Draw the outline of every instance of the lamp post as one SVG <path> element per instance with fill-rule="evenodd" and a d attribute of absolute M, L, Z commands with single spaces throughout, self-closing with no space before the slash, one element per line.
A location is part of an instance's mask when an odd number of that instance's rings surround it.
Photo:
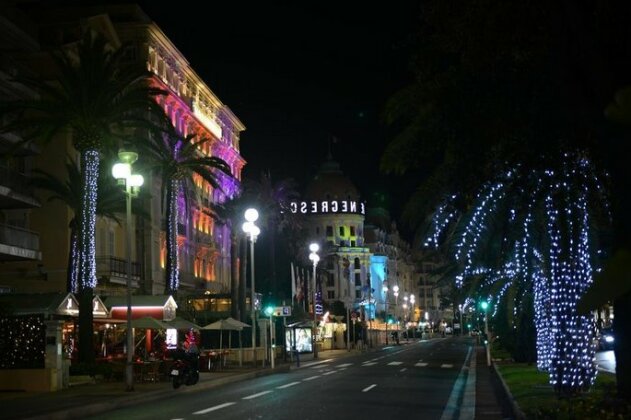
<path fill-rule="evenodd" d="M 127 260 L 126 299 L 127 308 L 126 319 L 127 335 L 126 384 L 126 391 L 134 391 L 133 378 L 133 363 L 132 358 L 134 351 L 134 341 L 131 321 L 132 317 L 131 290 L 132 286 L 131 273 L 131 198 L 137 197 L 140 187 L 145 182 L 141 174 L 132 174 L 132 164 L 137 160 L 138 156 L 137 152 L 119 150 L 118 155 L 120 162 L 113 165 L 112 172 L 113 177 L 117 180 L 119 185 L 125 185 L 126 207 L 126 256 Z"/>
<path fill-rule="evenodd" d="M 396 322 L 397 328 L 398 331 L 398 327 L 399 324 L 398 319 L 398 301 L 399 291 L 399 287 L 396 283 L 393 287 L 393 293 L 395 297 L 395 309 L 394 314 Z"/>
<path fill-rule="evenodd" d="M 319 250 L 319 245 L 316 243 L 311 243 L 309 246 L 310 253 L 309 258 L 313 263 L 313 325 L 312 338 L 314 359 L 317 359 L 318 356 L 316 339 L 317 327 L 316 300 L 316 290 L 317 286 L 316 277 L 316 269 L 320 258 L 317 253 Z"/>
<path fill-rule="evenodd" d="M 382 290 L 385 296 L 384 299 L 385 322 L 385 335 L 386 333 L 385 342 L 387 346 L 388 344 L 388 291 L 388 287 L 387 283 L 384 282 L 383 287 L 382 285 Z"/>
<path fill-rule="evenodd" d="M 411 311 L 412 315 L 412 319 L 415 323 L 416 322 L 415 313 L 415 295 L 411 293 L 410 297 Z M 415 336 L 416 324 L 412 330 L 413 335 L 413 339 L 415 339 Z"/>
<path fill-rule="evenodd" d="M 273 340 L 273 317 L 275 308 L 271 306 L 269 306 L 265 309 L 265 313 L 269 315 L 270 321 L 269 331 L 270 337 L 270 353 L 271 369 L 275 369 L 275 358 Z"/>
<path fill-rule="evenodd" d="M 484 311 L 484 315 L 486 342 L 486 352 L 487 366 L 491 367 L 490 346 L 490 340 L 488 326 L 488 303 L 487 301 L 483 301 L 482 303 L 481 301 L 481 307 Z"/>
<path fill-rule="evenodd" d="M 255 271 L 254 250 L 254 246 L 257 237 L 260 233 L 260 228 L 255 223 L 259 216 L 258 212 L 255 208 L 250 208 L 245 211 L 244 216 L 246 221 L 242 226 L 242 230 L 247 234 L 250 241 L 251 273 L 251 311 L 252 333 L 252 348 L 254 365 L 256 366 L 256 307 L 255 302 L 256 298 L 255 289 Z"/>

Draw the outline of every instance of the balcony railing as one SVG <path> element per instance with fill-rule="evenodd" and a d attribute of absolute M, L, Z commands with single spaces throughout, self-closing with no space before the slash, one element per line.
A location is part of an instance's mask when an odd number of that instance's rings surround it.
<path fill-rule="evenodd" d="M 33 188 L 29 184 L 29 178 L 23 174 L 20 173 L 1 165 L 0 166 L 0 184 L 9 188 L 15 191 L 20 192 L 27 195 L 33 195 Z"/>
<path fill-rule="evenodd" d="M 39 251 L 39 234 L 26 229 L 4 224 L 0 224 L 0 243 L 10 246 L 31 250 Z"/>
<path fill-rule="evenodd" d="M 97 277 L 101 277 L 105 276 L 111 278 L 127 279 L 127 260 L 111 256 L 97 256 L 96 261 Z M 131 261 L 131 276 L 133 280 L 139 280 L 141 271 L 141 263 Z"/>

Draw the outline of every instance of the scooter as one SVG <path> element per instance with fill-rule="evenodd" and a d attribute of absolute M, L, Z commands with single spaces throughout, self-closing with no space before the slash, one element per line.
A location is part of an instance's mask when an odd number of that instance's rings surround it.
<path fill-rule="evenodd" d="M 179 388 L 183 384 L 188 386 L 195 385 L 199 380 L 199 372 L 198 368 L 197 357 L 190 356 L 188 357 L 175 360 L 171 368 L 170 376 L 172 381 L 173 388 L 175 389 Z"/>

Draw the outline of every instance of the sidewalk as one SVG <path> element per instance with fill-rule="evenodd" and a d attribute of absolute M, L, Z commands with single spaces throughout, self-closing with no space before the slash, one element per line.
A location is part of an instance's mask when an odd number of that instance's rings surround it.
<path fill-rule="evenodd" d="M 513 419 L 514 417 L 509 398 L 503 388 L 493 365 L 491 367 L 487 366 L 485 346 L 481 345 L 475 346 L 476 354 L 476 374 L 475 419 L 493 420 L 504 419 Z"/>

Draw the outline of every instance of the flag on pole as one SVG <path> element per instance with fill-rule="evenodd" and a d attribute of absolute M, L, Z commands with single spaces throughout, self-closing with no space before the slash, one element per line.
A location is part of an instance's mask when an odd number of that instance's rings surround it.
<path fill-rule="evenodd" d="M 296 288 L 295 275 L 293 262 L 290 262 L 291 275 L 292 297 L 292 302 L 293 304 L 295 300 L 297 300 L 296 292 Z"/>

